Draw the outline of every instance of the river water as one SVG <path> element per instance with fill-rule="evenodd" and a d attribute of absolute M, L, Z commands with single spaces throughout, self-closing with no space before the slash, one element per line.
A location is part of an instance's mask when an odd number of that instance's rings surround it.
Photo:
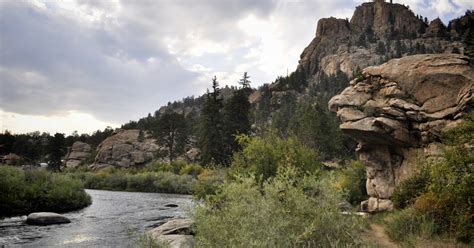
<path fill-rule="evenodd" d="M 137 243 L 137 237 L 146 231 L 165 222 L 174 217 L 185 217 L 189 215 L 193 205 L 191 196 L 185 195 L 150 193 L 122 192 L 95 190 L 86 190 L 92 198 L 92 205 L 81 210 L 63 214 L 70 219 L 71 223 L 67 224 L 46 226 L 32 226 L 24 224 L 27 216 L 0 219 L 0 246 L 13 247 L 135 247 Z M 177 204 L 179 207 L 165 207 L 166 204 Z"/>

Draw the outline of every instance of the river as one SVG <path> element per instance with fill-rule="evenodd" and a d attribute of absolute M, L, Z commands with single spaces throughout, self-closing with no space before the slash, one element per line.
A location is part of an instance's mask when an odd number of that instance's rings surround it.
<path fill-rule="evenodd" d="M 95 190 L 86 190 L 92 198 L 92 204 L 88 207 L 78 211 L 64 213 L 72 222 L 68 224 L 45 226 L 31 226 L 24 223 L 26 216 L 7 218 L 0 220 L 0 247 L 77 247 L 134 247 L 137 243 L 136 238 L 147 230 L 159 225 L 174 217 L 186 217 L 192 209 L 193 204 L 191 196 L 183 195 L 151 193 L 123 192 Z M 165 204 L 178 204 L 178 207 L 165 207 Z"/>

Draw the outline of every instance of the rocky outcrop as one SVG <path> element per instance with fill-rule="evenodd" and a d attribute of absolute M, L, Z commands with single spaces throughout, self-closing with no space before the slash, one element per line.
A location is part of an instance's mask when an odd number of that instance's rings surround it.
<path fill-rule="evenodd" d="M 151 238 L 157 242 L 158 244 L 162 244 L 167 247 L 178 248 L 189 248 L 195 246 L 195 240 L 193 235 L 192 226 L 194 223 L 194 221 L 190 219 L 174 219 L 148 232 Z"/>
<path fill-rule="evenodd" d="M 32 225 L 48 225 L 59 224 L 70 223 L 71 221 L 66 217 L 62 215 L 56 213 L 50 212 L 38 212 L 36 213 L 32 213 L 27 216 L 26 223 Z"/>
<path fill-rule="evenodd" d="M 474 78 L 474 70 L 467 57 L 453 54 L 441 55 L 417 55 L 392 60 L 380 66 L 369 67 L 363 70 L 363 77 L 353 80 L 350 86 L 330 100 L 329 105 L 330 110 L 336 112 L 342 122 L 340 128 L 359 142 L 357 149 L 358 158 L 367 166 L 367 192 L 371 198 L 361 205 L 369 212 L 388 210 L 392 208 L 390 198 L 396 186 L 412 174 L 418 156 L 440 156 L 440 136 L 444 129 L 453 127 L 462 122 L 462 118 L 468 108 L 468 103 L 472 97 Z"/>
<path fill-rule="evenodd" d="M 310 44 L 304 50 L 300 57 L 298 69 L 306 72 L 308 78 L 316 77 L 323 73 L 333 76 L 339 69 L 350 77 L 359 69 L 369 66 L 381 64 L 389 59 L 414 54 L 439 53 L 450 53 L 454 51 L 461 52 L 463 47 L 459 40 L 468 29 L 472 14 L 468 12 L 465 17 L 454 20 L 447 28 L 440 19 L 435 19 L 428 25 L 420 18 L 415 15 L 407 6 L 386 2 L 382 0 L 375 1 L 364 3 L 357 7 L 350 21 L 344 19 L 328 18 L 323 18 L 318 21 L 316 35 Z M 449 40 L 451 35 L 453 40 Z"/>
<path fill-rule="evenodd" d="M 425 34 L 422 36 L 426 38 L 433 37 L 447 38 L 448 37 L 447 28 L 439 18 L 437 18 L 431 22 L 426 30 Z"/>
<path fill-rule="evenodd" d="M 155 153 L 159 150 L 159 146 L 155 144 L 155 139 L 151 138 L 147 132 L 143 132 L 140 136 L 140 130 L 121 130 L 119 129 L 111 136 L 106 139 L 98 146 L 98 150 L 94 162 L 91 166 L 92 169 L 98 169 L 111 166 L 127 168 L 130 167 L 143 165 L 153 160 Z"/>
<path fill-rule="evenodd" d="M 78 166 L 79 165 L 91 155 L 91 147 L 89 144 L 79 141 L 75 141 L 77 142 L 74 142 L 66 158 L 66 162 L 65 164 L 67 168 L 74 168 Z"/>
<path fill-rule="evenodd" d="M 394 4 L 386 2 L 382 0 L 377 0 L 373 2 L 364 3 L 357 7 L 350 22 L 352 30 L 357 33 L 364 33 L 370 27 L 376 35 L 380 37 L 390 38 L 400 38 L 398 39 L 409 38 L 413 34 L 418 32 L 427 26 L 423 21 L 417 18 L 409 8 L 401 4 Z"/>
<path fill-rule="evenodd" d="M 20 156 L 14 153 L 10 153 L 2 157 L 2 162 L 8 165 L 20 165 L 21 162 L 23 158 Z"/>

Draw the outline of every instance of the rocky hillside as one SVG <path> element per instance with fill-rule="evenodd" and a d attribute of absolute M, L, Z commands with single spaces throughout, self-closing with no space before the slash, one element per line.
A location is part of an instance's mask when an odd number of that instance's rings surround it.
<path fill-rule="evenodd" d="M 300 57 L 298 69 L 303 70 L 309 78 L 322 73 L 334 75 L 339 69 L 348 75 L 352 75 L 359 69 L 372 65 L 380 64 L 390 59 L 412 54 L 437 53 L 462 53 L 461 39 L 469 27 L 469 20 L 474 19 L 474 15 L 470 12 L 465 15 L 467 16 L 451 21 L 447 28 L 438 18 L 428 24 L 421 17 L 417 16 L 405 5 L 388 3 L 382 0 L 365 3 L 357 7 L 351 19 L 324 18 L 319 20 L 316 31 L 316 35 L 312 42 L 304 50 Z"/>
<path fill-rule="evenodd" d="M 462 122 L 462 117 L 469 109 L 468 103 L 472 98 L 474 87 L 474 70 L 467 57 L 453 54 L 441 55 L 418 55 L 392 60 L 380 66 L 369 67 L 363 70 L 361 77 L 352 81 L 349 86 L 329 101 L 329 108 L 336 113 L 343 123 L 339 126 L 343 131 L 358 141 L 357 153 L 359 158 L 367 167 L 367 181 L 366 185 L 368 194 L 371 198 L 362 204 L 362 208 L 370 212 L 382 211 L 392 208 L 390 198 L 396 186 L 403 180 L 412 175 L 418 156 L 433 157 L 442 155 L 441 133 L 445 130 L 455 126 Z"/>

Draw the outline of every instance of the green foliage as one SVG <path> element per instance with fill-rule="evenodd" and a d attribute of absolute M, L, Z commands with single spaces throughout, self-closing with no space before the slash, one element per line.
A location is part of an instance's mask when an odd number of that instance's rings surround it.
<path fill-rule="evenodd" d="M 2 191 L 0 195 L 0 216 L 6 216 L 28 214 L 32 212 L 45 211 L 62 212 L 79 209 L 91 204 L 91 198 L 85 191 L 80 181 L 71 178 L 65 175 L 53 173 L 43 170 L 24 171 L 20 169 L 6 166 L 0 166 L 0 187 Z"/>
<path fill-rule="evenodd" d="M 133 174 L 124 170 L 104 170 L 97 173 L 90 172 L 78 173 L 74 173 L 73 176 L 81 180 L 86 188 L 108 190 L 122 191 L 143 192 L 167 193 L 188 194 L 192 194 L 196 179 L 190 175 L 180 175 L 167 171 L 159 171 L 155 172 L 151 171 L 141 171 Z"/>
<path fill-rule="evenodd" d="M 393 203 L 395 208 L 401 209 L 411 205 L 415 202 L 416 198 L 427 191 L 427 187 L 430 182 L 430 178 L 429 171 L 428 167 L 423 167 L 418 171 L 411 177 L 405 180 L 399 185 L 396 187 L 391 199 Z"/>
<path fill-rule="evenodd" d="M 335 206 L 341 201 L 341 197 L 331 187 L 327 187 L 328 182 L 319 179 L 314 175 L 299 177 L 296 169 L 290 169 L 282 171 L 272 179 L 259 186 L 255 177 L 240 176 L 222 186 L 216 195 L 207 198 L 204 204 L 197 207 L 196 214 L 196 238 L 199 246 L 206 247 L 337 247 L 354 246 L 358 244 L 358 235 L 363 226 L 362 220 L 355 216 L 341 215 Z"/>
<path fill-rule="evenodd" d="M 166 148 L 166 154 L 163 154 L 168 157 L 170 162 L 172 162 L 178 156 L 184 153 L 186 146 L 188 142 L 188 130 L 186 125 L 185 116 L 174 112 L 166 112 L 160 116 L 159 123 L 154 129 L 154 135 L 157 139 L 157 143 L 162 146 Z"/>
<path fill-rule="evenodd" d="M 237 151 L 241 148 L 236 139 L 236 135 L 246 134 L 250 134 L 251 126 L 249 116 L 251 106 L 248 97 L 251 92 L 249 86 L 244 87 L 234 92 L 233 96 L 225 103 L 223 110 L 223 139 L 224 147 L 223 147 L 226 164 L 229 164 L 232 154 Z M 243 80 L 241 81 L 245 81 L 245 84 L 249 84 L 248 78 L 245 73 Z"/>
<path fill-rule="evenodd" d="M 471 25 L 470 26 L 469 31 L 466 36 L 464 40 L 464 54 L 470 58 L 472 63 L 474 60 L 474 29 L 473 27 L 474 21 L 471 21 Z"/>
<path fill-rule="evenodd" d="M 204 169 L 200 165 L 196 164 L 187 164 L 183 167 L 182 167 L 179 173 L 181 175 L 190 175 L 194 177 L 196 177 L 202 173 Z"/>
<path fill-rule="evenodd" d="M 289 133 L 293 135 L 304 145 L 319 152 L 322 158 L 322 159 L 345 158 L 351 157 L 353 153 L 354 147 L 350 144 L 350 140 L 345 136 L 339 128 L 339 122 L 336 117 L 336 116 L 329 112 L 326 107 L 316 102 L 308 102 L 299 104 L 292 118 L 288 121 Z"/>
<path fill-rule="evenodd" d="M 140 129 L 139 132 L 138 138 L 136 139 L 140 142 L 143 142 L 145 138 L 143 130 Z"/>
<path fill-rule="evenodd" d="M 384 55 L 386 53 L 386 49 L 385 44 L 383 41 L 379 41 L 377 45 L 376 52 L 377 53 L 381 55 Z"/>
<path fill-rule="evenodd" d="M 204 104 L 201 114 L 199 138 L 199 145 L 201 152 L 201 163 L 205 165 L 216 163 L 217 164 L 221 164 L 225 162 L 225 154 L 223 150 L 224 145 L 223 142 L 223 127 L 221 110 L 223 106 L 222 100 L 219 96 L 220 90 L 216 77 L 214 77 L 212 82 L 213 92 L 208 92 Z"/>
<path fill-rule="evenodd" d="M 444 141 L 451 146 L 446 149 L 443 159 L 424 163 L 424 169 L 419 172 L 412 178 L 405 181 L 395 192 L 392 199 L 397 207 L 404 207 L 412 203 L 414 208 L 419 215 L 425 216 L 431 220 L 434 224 L 437 234 L 453 237 L 460 241 L 467 243 L 474 244 L 474 210 L 473 206 L 474 198 L 474 155 L 473 142 L 474 119 L 473 114 L 466 116 L 465 121 L 462 125 L 450 130 L 444 134 Z"/>
<path fill-rule="evenodd" d="M 338 177 L 336 185 L 343 192 L 347 201 L 353 205 L 358 205 L 362 201 L 368 199 L 366 188 L 366 168 L 361 162 L 357 161 L 351 161 L 348 165 L 336 173 Z"/>
<path fill-rule="evenodd" d="M 244 147 L 242 151 L 234 155 L 234 159 L 231 170 L 233 175 L 243 173 L 253 175 L 258 181 L 262 182 L 271 177 L 276 176 L 278 171 L 289 167 L 294 167 L 298 171 L 299 175 L 303 175 L 307 173 L 313 173 L 319 170 L 321 165 L 318 159 L 318 154 L 313 150 L 306 147 L 296 139 L 292 137 L 285 139 L 280 138 L 272 133 L 268 133 L 264 138 L 244 136 L 239 136 L 239 142 Z"/>
<path fill-rule="evenodd" d="M 206 169 L 197 177 L 198 181 L 196 183 L 194 187 L 194 194 L 195 198 L 200 199 L 205 199 L 207 196 L 216 194 L 216 192 L 220 186 L 224 183 L 227 171 L 221 168 L 215 168 L 213 169 Z"/>
<path fill-rule="evenodd" d="M 436 231 L 436 225 L 429 216 L 421 214 L 414 209 L 415 208 L 410 207 L 400 211 L 397 211 L 391 214 L 389 219 L 385 223 L 385 229 L 389 237 L 393 240 L 399 242 L 408 242 L 412 239 L 419 238 L 431 238 L 435 235 Z"/>
<path fill-rule="evenodd" d="M 56 171 L 60 171 L 60 167 L 62 163 L 61 158 L 65 155 L 66 151 L 65 142 L 65 138 L 64 134 L 60 133 L 56 133 L 53 137 L 50 137 L 48 147 L 49 165 L 48 165 L 50 169 Z"/>

